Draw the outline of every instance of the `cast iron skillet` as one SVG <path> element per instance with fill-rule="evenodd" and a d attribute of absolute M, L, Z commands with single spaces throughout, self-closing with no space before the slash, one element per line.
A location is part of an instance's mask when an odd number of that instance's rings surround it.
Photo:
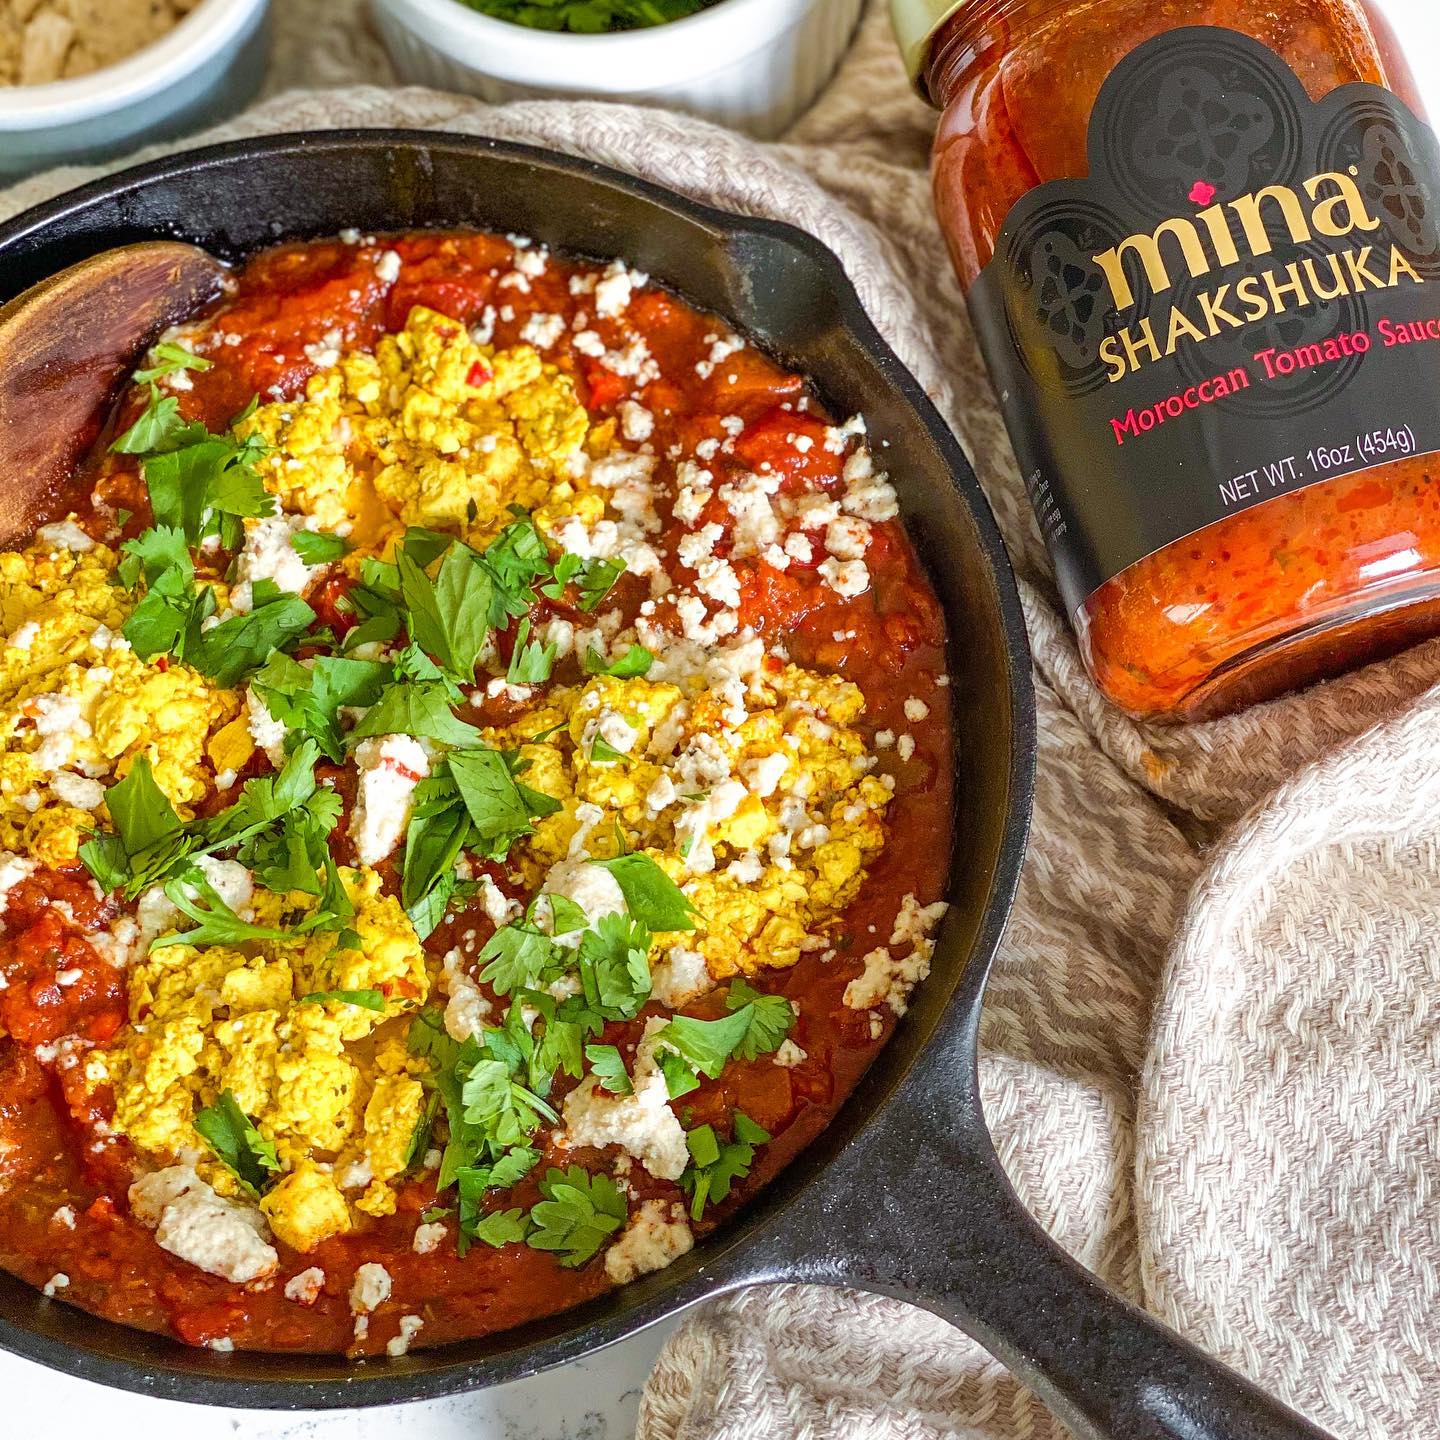
<path fill-rule="evenodd" d="M 725 316 L 791 368 L 811 375 L 836 414 L 861 413 L 899 491 L 907 524 L 945 607 L 951 640 L 957 784 L 951 901 L 931 973 L 898 1031 L 832 1126 L 736 1219 L 669 1269 L 559 1316 L 488 1338 L 361 1365 L 327 1356 L 206 1352 L 96 1319 L 0 1274 L 0 1345 L 30 1359 L 108 1385 L 190 1402 L 283 1408 L 367 1406 L 435 1396 L 510 1381 L 595 1351 L 699 1300 L 747 1284 L 782 1281 L 846 1284 L 919 1303 L 978 1338 L 1083 1437 L 1319 1437 L 1318 1431 L 1118 1298 L 1056 1248 L 1023 1210 L 1000 1169 L 981 1111 L 975 1065 L 983 986 L 1014 897 L 1030 817 L 1036 737 L 1027 640 L 1012 576 L 994 521 L 963 453 L 922 391 L 873 328 L 834 255 L 810 236 L 784 225 L 725 214 L 594 164 L 522 146 L 424 132 L 350 131 L 240 142 L 191 152 L 102 180 L 30 211 L 0 228 L 0 303 L 59 269 L 106 247 L 162 236 L 192 241 L 230 259 L 281 239 L 332 235 L 348 225 L 378 231 L 461 225 L 527 233 L 556 248 L 601 257 L 622 256 L 697 304 Z"/>

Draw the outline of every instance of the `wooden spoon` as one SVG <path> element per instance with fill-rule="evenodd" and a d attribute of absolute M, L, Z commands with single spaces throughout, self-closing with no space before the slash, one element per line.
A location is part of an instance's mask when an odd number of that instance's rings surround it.
<path fill-rule="evenodd" d="M 111 249 L 57 273 L 0 308 L 0 547 L 13 545 L 27 536 L 102 430 L 109 399 L 120 381 L 165 328 L 183 319 L 222 294 L 230 274 L 224 264 L 196 246 L 158 240 Z"/>

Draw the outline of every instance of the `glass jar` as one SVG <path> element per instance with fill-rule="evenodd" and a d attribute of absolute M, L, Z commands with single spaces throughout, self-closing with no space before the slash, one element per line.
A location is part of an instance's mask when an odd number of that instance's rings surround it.
<path fill-rule="evenodd" d="M 1088 666 L 1107 697 L 1138 717 L 1193 719 L 1222 713 L 1393 651 L 1440 630 L 1440 156 L 1393 36 L 1368 0 L 893 0 L 898 34 L 918 87 L 943 111 L 933 150 L 934 199 Z"/>

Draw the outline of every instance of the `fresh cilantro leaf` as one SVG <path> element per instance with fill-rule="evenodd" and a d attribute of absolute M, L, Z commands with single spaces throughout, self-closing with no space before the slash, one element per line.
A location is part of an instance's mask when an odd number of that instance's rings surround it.
<path fill-rule="evenodd" d="M 443 744 L 460 747 L 478 744 L 482 736 L 477 728 L 456 718 L 452 712 L 450 700 L 443 683 L 433 682 L 397 682 L 387 686 L 350 735 L 350 742 L 377 735 L 404 734 L 431 739 Z"/>
<path fill-rule="evenodd" d="M 420 938 L 426 938 L 439 923 L 455 889 L 455 864 L 472 834 L 472 824 L 446 762 L 441 762 L 434 773 L 416 785 L 402 866 L 401 900 Z"/>
<path fill-rule="evenodd" d="M 609 1175 L 591 1175 L 576 1164 L 566 1170 L 550 1169 L 539 1186 L 543 1199 L 530 1210 L 531 1232 L 525 1238 L 530 1247 L 556 1253 L 562 1266 L 572 1268 L 581 1265 L 595 1255 L 609 1236 L 623 1225 L 628 1215 L 627 1201 Z"/>
<path fill-rule="evenodd" d="M 313 739 L 331 760 L 341 761 L 345 754 L 345 739 L 340 726 L 340 710 L 345 707 L 365 708 L 374 704 L 391 678 L 391 668 L 384 663 L 339 656 L 320 656 L 305 666 L 283 653 L 275 653 L 250 678 L 250 685 L 263 700 L 274 718 L 284 724 L 289 732 Z"/>
<path fill-rule="evenodd" d="M 518 518 L 500 532 L 483 553 L 485 561 L 505 589 L 517 593 L 525 591 L 540 577 L 551 572 L 546 545 L 529 516 L 520 511 Z"/>
<path fill-rule="evenodd" d="M 410 637 L 462 683 L 474 682 L 475 665 L 488 637 L 495 588 L 492 575 L 476 552 L 457 540 L 448 545 L 433 581 L 416 555 L 413 530 L 396 550 L 396 569 Z"/>
<path fill-rule="evenodd" d="M 520 783 L 516 777 L 520 767 L 516 753 L 484 748 L 455 750 L 448 758 L 450 772 L 472 820 L 479 845 L 490 858 L 502 859 L 514 841 L 533 832 L 533 819 L 558 812 L 560 802 Z"/>
<path fill-rule="evenodd" d="M 700 1081 L 694 1069 L 682 1055 L 672 1050 L 663 1048 L 658 1051 L 658 1058 L 662 1073 L 665 1079 L 669 1098 L 677 1099 L 699 1087 Z"/>
<path fill-rule="evenodd" d="M 165 883 L 164 893 L 182 913 L 197 922 L 196 927 L 184 932 L 169 932 L 152 941 L 151 950 L 184 943 L 196 947 L 219 944 L 235 944 L 253 940 L 283 941 L 291 937 L 282 929 L 256 925 L 241 918 L 218 894 L 199 868 L 192 866 Z"/>
<path fill-rule="evenodd" d="M 79 857 L 103 892 L 114 892 L 127 885 L 131 877 L 129 858 L 120 837 L 113 832 L 93 832 L 78 848 Z"/>
<path fill-rule="evenodd" d="M 672 1069 L 679 1080 L 684 1076 L 677 1066 L 665 1070 L 664 1051 L 674 1050 L 692 1069 L 713 1079 L 719 1076 L 730 1059 L 752 1060 L 779 1047 L 794 1024 L 794 1011 L 786 997 L 760 994 L 741 981 L 736 981 L 727 997 L 728 1016 L 708 1021 L 685 1016 L 676 1016 L 657 1033 L 656 1042 L 660 1049 L 662 1069 L 669 1079 Z M 672 1099 L 678 1093 L 672 1088 Z"/>
<path fill-rule="evenodd" d="M 443 1010 L 431 1007 L 418 1012 L 408 1030 L 407 1041 L 411 1053 L 429 1061 L 431 1068 L 424 1080 L 439 1094 L 445 1111 L 449 1136 L 436 1180 L 437 1194 L 455 1183 L 459 1171 L 474 1164 L 478 1158 L 489 1154 L 486 1138 L 480 1128 L 467 1122 L 461 1084 L 461 1070 L 482 1055 L 478 1044 L 472 1040 L 456 1043 L 445 1030 Z"/>
<path fill-rule="evenodd" d="M 122 889 L 131 900 L 189 849 L 184 827 L 170 802 L 154 780 L 148 756 L 143 753 L 135 758 L 127 775 L 106 791 L 106 801 L 115 833 L 95 832 L 80 848 L 80 857 L 99 884 L 107 891 Z"/>
<path fill-rule="evenodd" d="M 576 578 L 579 591 L 579 607 L 588 613 L 597 610 L 626 568 L 626 562 L 620 557 L 609 559 L 587 560 Z"/>
<path fill-rule="evenodd" d="M 117 575 L 126 589 L 134 589 L 142 575 L 148 585 L 154 585 L 166 571 L 180 570 L 187 585 L 193 580 L 193 564 L 183 532 L 176 527 L 158 526 L 149 528 L 121 546 L 121 558 L 117 566 Z"/>
<path fill-rule="evenodd" d="M 197 588 L 193 582 L 193 572 L 188 564 L 184 566 L 173 566 L 157 574 L 144 595 L 122 626 L 122 634 L 143 661 L 168 652 L 183 660 L 191 643 L 203 633 L 203 625 L 215 612 L 214 590 L 208 586 Z"/>
<path fill-rule="evenodd" d="M 611 872 L 625 897 L 629 911 L 641 925 L 653 932 L 689 931 L 694 929 L 694 908 L 677 885 L 654 860 L 637 852 L 598 862 Z"/>
<path fill-rule="evenodd" d="M 172 341 L 160 341 L 151 348 L 150 355 L 154 357 L 154 363 L 145 369 L 137 370 L 132 377 L 135 383 L 149 383 L 181 371 L 205 372 L 212 368 L 214 362 L 196 354 Z"/>
<path fill-rule="evenodd" d="M 583 558 L 567 551 L 556 561 L 550 581 L 540 586 L 541 593 L 551 599 L 558 600 L 562 598 L 568 586 L 573 583 L 578 591 L 577 602 L 582 611 L 593 612 L 600 604 L 626 568 L 625 561 L 617 557 L 611 559 Z"/>
<path fill-rule="evenodd" d="M 654 662 L 655 655 L 643 645 L 631 644 L 624 654 L 614 661 L 607 661 L 603 653 L 593 645 L 588 646 L 583 662 L 585 673 L 622 678 L 642 677 L 647 674 Z"/>
<path fill-rule="evenodd" d="M 225 547 L 235 550 L 243 539 L 242 518 L 272 515 L 276 507 L 254 467 L 262 452 L 259 440 L 236 441 L 227 437 L 210 435 L 201 430 L 200 438 L 146 457 L 142 466 L 156 524 L 181 528 L 193 547 L 210 534 L 219 534 Z"/>
<path fill-rule="evenodd" d="M 591 740 L 588 751 L 588 757 L 592 763 L 599 765 L 627 763 L 631 757 L 615 748 L 599 734 L 595 734 Z"/>
<path fill-rule="evenodd" d="M 524 1211 L 518 1206 L 508 1210 L 490 1212 L 473 1222 L 468 1232 L 476 1239 L 497 1249 L 506 1244 L 524 1241 L 529 1231 L 529 1223 Z"/>
<path fill-rule="evenodd" d="M 456 1176 L 459 1221 L 462 1243 L 470 1237 L 484 1239 L 486 1234 L 499 1235 L 504 1224 L 483 1210 L 484 1197 L 491 1190 L 511 1188 L 528 1174 L 539 1160 L 539 1150 L 523 1146 L 517 1146 L 503 1153 L 493 1164 L 460 1168 Z M 515 1219 L 524 1215 L 518 1209 L 508 1213 Z M 498 1239 L 492 1239 L 487 1242 L 495 1245 L 508 1242 Z M 526 1225 L 522 1222 L 520 1235 L 508 1238 L 522 1238 Z"/>
<path fill-rule="evenodd" d="M 517 922 L 502 927 L 493 934 L 481 950 L 477 960 L 482 966 L 479 977 L 499 994 L 506 995 L 521 989 L 538 989 L 563 967 L 556 947 L 551 938 L 533 927 Z"/>
<path fill-rule="evenodd" d="M 308 565 L 314 566 L 335 563 L 349 550 L 348 542 L 342 537 L 334 533 L 303 530 L 292 533 L 291 543 L 299 557 Z"/>
<path fill-rule="evenodd" d="M 298 1004 L 317 1004 L 340 1003 L 379 1012 L 385 1009 L 386 1002 L 384 994 L 379 989 L 360 989 L 350 990 L 341 989 L 315 992 L 302 997 Z"/>
<path fill-rule="evenodd" d="M 203 426 L 196 426 L 180 417 L 177 396 L 163 396 L 153 381 L 149 387 L 149 396 L 146 408 L 132 425 L 111 446 L 112 451 L 123 454 L 145 455 L 156 453 L 206 433 Z"/>
<path fill-rule="evenodd" d="M 673 1017 L 657 1034 L 657 1044 L 674 1049 L 697 1071 L 713 1079 L 718 1077 L 731 1057 L 748 1037 L 753 1012 L 746 1008 L 719 1019 L 709 1021 L 681 1015 Z"/>
<path fill-rule="evenodd" d="M 400 650 L 391 661 L 395 677 L 424 682 L 435 682 L 443 686 L 451 705 L 459 705 L 464 697 L 463 692 L 450 675 L 434 662 L 418 644 L 412 642 Z"/>
<path fill-rule="evenodd" d="M 222 1091 L 216 1103 L 198 1111 L 193 1124 L 220 1161 L 233 1173 L 247 1192 L 257 1198 L 269 1183 L 271 1176 L 281 1168 L 276 1146 L 262 1134 L 242 1109 L 233 1093 L 227 1089 Z"/>
<path fill-rule="evenodd" d="M 582 906 L 566 895 L 544 891 L 531 905 L 531 918 L 539 914 L 542 901 L 548 917 L 550 932 L 554 936 L 570 935 L 585 928 L 588 919 Z"/>
<path fill-rule="evenodd" d="M 316 620 L 315 612 L 300 596 L 280 591 L 273 581 L 263 580 L 255 582 L 252 612 L 233 616 L 203 631 L 186 647 L 185 660 L 225 689 L 233 686 L 251 671 L 262 667 L 270 656 L 293 645 Z"/>
<path fill-rule="evenodd" d="M 632 915 L 608 914 L 584 933 L 576 956 L 585 1000 L 609 1019 L 631 1019 L 650 997 L 651 975 L 648 962 L 651 935 Z"/>
<path fill-rule="evenodd" d="M 581 571 L 585 563 L 581 557 L 569 552 L 564 552 L 554 564 L 551 580 L 539 586 L 541 594 L 553 600 L 560 600 L 567 586 Z"/>
<path fill-rule="evenodd" d="M 154 779 L 148 755 L 142 753 L 135 758 L 127 775 L 106 791 L 106 802 L 112 821 L 128 855 L 137 856 L 156 849 L 179 835 L 184 827 L 171 803 Z"/>
<path fill-rule="evenodd" d="M 755 1148 L 770 1141 L 771 1135 L 738 1109 L 732 1119 L 733 1140 L 722 1143 L 711 1126 L 703 1125 L 687 1132 L 687 1142 L 692 1162 L 680 1179 L 680 1185 L 692 1195 L 691 1218 L 698 1222 L 707 1205 L 721 1203 L 730 1195 L 734 1182 L 747 1177 L 753 1164 Z"/>
<path fill-rule="evenodd" d="M 726 998 L 727 1009 L 735 1013 L 747 1008 L 751 1013 L 749 1028 L 734 1053 L 741 1060 L 754 1060 L 758 1055 L 770 1053 L 778 1049 L 794 1025 L 795 1013 L 790 1001 L 782 995 L 764 994 L 755 990 L 742 979 L 737 978 L 730 986 Z"/>
<path fill-rule="evenodd" d="M 590 1061 L 593 1073 L 605 1090 L 615 1095 L 628 1095 L 633 1093 L 633 1085 L 618 1048 L 612 1045 L 592 1045 L 585 1046 L 585 1056 Z"/>
<path fill-rule="evenodd" d="M 527 685 L 544 683 L 550 678 L 559 646 L 554 643 L 544 644 L 529 639 L 531 628 L 531 621 L 526 617 L 520 623 L 506 678 L 513 685 Z"/>
<path fill-rule="evenodd" d="M 495 1148 L 506 1148 L 522 1144 L 539 1126 L 543 1120 L 553 1123 L 558 1119 L 556 1112 L 540 1097 L 514 1080 L 511 1065 L 502 1059 L 482 1058 L 470 1067 L 461 1082 L 466 1122 L 479 1128 Z"/>

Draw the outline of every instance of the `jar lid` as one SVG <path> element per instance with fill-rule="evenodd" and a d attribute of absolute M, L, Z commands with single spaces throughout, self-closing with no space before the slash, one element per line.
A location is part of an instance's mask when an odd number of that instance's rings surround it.
<path fill-rule="evenodd" d="M 932 40 L 946 21 L 970 4 L 973 0 L 891 0 L 892 23 L 910 80 L 924 98 L 930 99 L 924 88 L 923 73 Z"/>

